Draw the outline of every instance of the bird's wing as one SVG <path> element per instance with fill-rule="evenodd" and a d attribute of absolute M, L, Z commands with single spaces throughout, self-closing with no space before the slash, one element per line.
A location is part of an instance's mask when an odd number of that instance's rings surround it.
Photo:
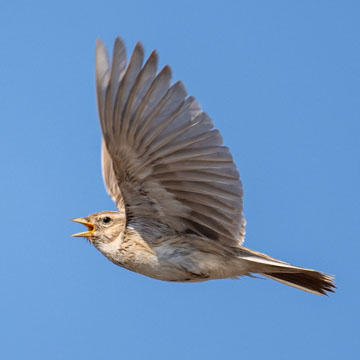
<path fill-rule="evenodd" d="M 191 232 L 232 245 L 237 245 L 243 241 L 245 223 L 242 207 L 242 187 L 237 169 L 228 148 L 224 146 L 219 130 L 213 128 L 213 122 L 201 109 L 199 103 L 192 97 L 187 97 L 186 91 L 181 81 L 171 85 L 171 70 L 167 65 L 157 74 L 157 53 L 153 51 L 143 66 L 144 52 L 141 42 L 137 44 L 127 65 L 124 43 L 117 37 L 114 47 L 112 65 L 110 66 L 106 50 L 102 42 L 98 40 L 96 48 L 96 78 L 98 107 L 103 136 L 102 157 L 103 175 L 107 191 L 120 209 L 125 208 L 127 222 L 145 220 L 160 224 L 179 232 Z"/>

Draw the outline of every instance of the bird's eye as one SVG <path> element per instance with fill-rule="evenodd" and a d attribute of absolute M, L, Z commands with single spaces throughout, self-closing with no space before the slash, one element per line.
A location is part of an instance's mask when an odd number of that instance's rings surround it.
<path fill-rule="evenodd" d="M 111 218 L 109 217 L 104 217 L 102 220 L 103 223 L 107 224 L 111 222 Z"/>

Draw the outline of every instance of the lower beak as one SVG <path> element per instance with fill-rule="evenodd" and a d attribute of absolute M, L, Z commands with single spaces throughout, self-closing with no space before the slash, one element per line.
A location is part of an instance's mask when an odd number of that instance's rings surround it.
<path fill-rule="evenodd" d="M 88 231 L 77 233 L 72 235 L 72 237 L 90 237 L 94 235 L 95 228 L 94 224 L 87 221 L 87 219 L 83 218 L 73 218 L 75 219 L 71 219 L 71 221 L 79 223 L 85 225 L 88 229 Z"/>

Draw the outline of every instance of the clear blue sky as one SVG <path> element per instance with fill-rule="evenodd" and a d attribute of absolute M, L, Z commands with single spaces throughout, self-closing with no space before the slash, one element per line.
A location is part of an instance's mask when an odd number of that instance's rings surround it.
<path fill-rule="evenodd" d="M 359 353 L 359 252 L 360 198 L 359 194 L 360 116 L 359 105 L 360 85 L 360 4 L 356 1 L 64 1 L 58 2 L 40 1 L 3 1 L 0 5 L 0 155 L 1 159 L 0 354 L 0 359 L 261 359 L 356 359 Z M 219 128 L 238 165 L 245 189 L 245 212 L 248 223 L 246 245 L 295 264 L 335 273 L 338 292 L 328 297 L 318 297 L 271 281 L 245 278 L 192 284 L 174 284 L 152 280 L 117 267 L 108 261 L 84 240 L 69 237 L 81 227 L 70 222 L 71 218 L 114 208 L 103 187 L 100 164 L 100 135 L 94 88 L 94 50 L 96 38 L 101 37 L 110 47 L 116 35 L 121 35 L 130 51 L 137 40 L 142 40 L 148 54 L 154 48 L 159 49 L 161 65 L 171 64 L 175 80 L 183 80 L 189 93 L 197 98 Z"/>

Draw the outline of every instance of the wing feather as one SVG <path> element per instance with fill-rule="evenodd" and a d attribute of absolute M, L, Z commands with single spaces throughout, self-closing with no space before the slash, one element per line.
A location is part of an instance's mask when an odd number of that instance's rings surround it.
<path fill-rule="evenodd" d="M 135 115 L 134 119 L 133 126 L 134 131 L 130 132 L 134 135 L 133 139 L 138 148 L 139 144 L 154 120 L 155 120 L 167 98 L 165 95 L 168 91 L 170 85 L 171 79 L 171 71 L 169 67 L 165 66 L 160 72 L 153 82 L 148 92 L 141 103 L 138 110 Z"/>
<path fill-rule="evenodd" d="M 144 50 L 142 45 L 139 41 L 136 45 L 125 73 L 119 85 L 113 111 L 114 111 L 114 115 L 105 120 L 111 122 L 114 126 L 113 131 L 116 139 L 124 139 L 125 136 L 122 130 L 127 128 L 127 124 L 125 121 L 120 121 L 113 122 L 110 120 L 114 118 L 117 119 L 121 118 L 124 120 L 123 113 L 130 92 L 139 73 L 140 72 L 144 57 Z"/>
<path fill-rule="evenodd" d="M 188 97 L 184 86 L 180 81 L 171 85 L 171 69 L 167 65 L 157 74 L 158 57 L 154 50 L 143 66 L 144 50 L 141 43 L 137 43 L 127 66 L 125 45 L 120 38 L 116 38 L 111 66 L 104 46 L 99 39 L 96 48 L 96 71 L 97 93 L 99 116 L 103 133 L 102 154 L 102 166 L 105 185 L 108 193 L 120 209 L 125 211 L 128 225 L 140 221 L 163 226 L 175 232 L 192 232 L 233 246 L 243 242 L 245 221 L 243 215 L 242 202 L 243 192 L 238 172 L 228 148 L 223 145 L 223 140 L 219 131 L 213 127 L 213 122 L 207 114 L 201 111 L 200 104 L 192 97 Z"/>

